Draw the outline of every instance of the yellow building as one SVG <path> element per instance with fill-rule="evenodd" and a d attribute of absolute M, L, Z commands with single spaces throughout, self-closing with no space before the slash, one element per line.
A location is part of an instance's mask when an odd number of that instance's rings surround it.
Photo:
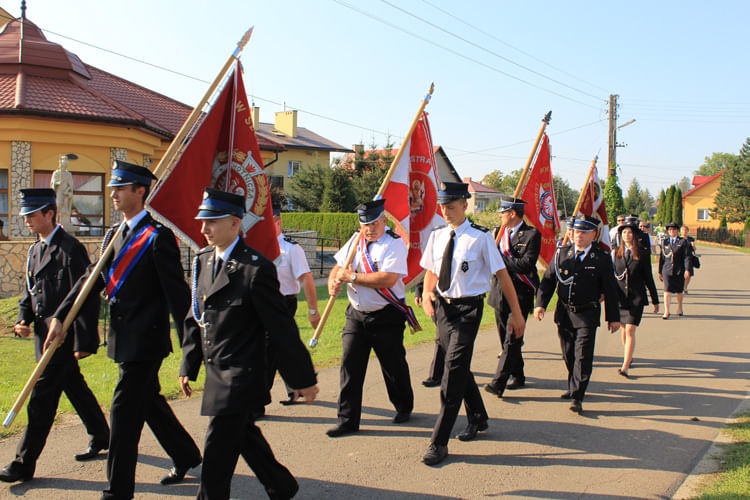
<path fill-rule="evenodd" d="M 704 228 L 718 228 L 720 224 L 720 219 L 711 217 L 710 211 L 715 208 L 715 198 L 721 181 L 722 171 L 717 174 L 712 176 L 694 176 L 692 182 L 694 187 L 683 195 L 683 223 L 690 228 L 690 234 L 694 235 L 699 227 Z M 728 223 L 728 229 L 735 230 L 740 230 L 744 227 L 744 223 Z"/>

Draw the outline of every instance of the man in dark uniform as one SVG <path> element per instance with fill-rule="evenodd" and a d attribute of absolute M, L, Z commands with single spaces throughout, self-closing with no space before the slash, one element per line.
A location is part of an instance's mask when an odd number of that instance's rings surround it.
<path fill-rule="evenodd" d="M 679 236 L 680 225 L 670 222 L 666 227 L 669 236 L 662 240 L 660 247 L 660 253 L 658 262 L 659 278 L 664 284 L 664 298 L 665 310 L 663 319 L 669 319 L 672 294 L 676 294 L 677 300 L 677 312 L 678 316 L 683 316 L 683 295 L 685 282 L 693 271 L 693 262 L 691 248 L 689 241 Z"/>
<path fill-rule="evenodd" d="M 499 210 L 503 226 L 496 229 L 501 233 L 498 246 L 506 268 L 511 277 L 522 313 L 525 320 L 533 308 L 535 295 L 539 282 L 536 264 L 541 248 L 541 235 L 538 230 L 526 224 L 523 219 L 526 201 L 508 196 L 502 196 Z M 506 324 L 511 311 L 509 304 L 503 295 L 497 278 L 493 276 L 491 288 L 487 303 L 494 308 L 496 323 L 503 351 L 498 362 L 495 376 L 491 382 L 484 387 L 486 391 L 501 397 L 505 389 L 517 389 L 525 385 L 524 363 L 521 350 L 524 338 L 506 334 Z"/>
<path fill-rule="evenodd" d="M 201 462 L 200 451 L 191 437 L 177 419 L 160 390 L 158 373 L 163 360 L 171 351 L 169 312 L 174 319 L 181 344 L 183 336 L 183 320 L 189 307 L 190 293 L 184 278 L 177 241 L 172 231 L 153 220 L 143 206 L 154 177 L 147 168 L 121 161 L 115 161 L 109 183 L 114 208 L 125 216 L 123 231 L 113 243 L 114 250 L 89 294 L 89 300 L 106 287 L 111 319 L 107 354 L 119 364 L 119 379 L 115 389 L 110 412 L 111 433 L 107 465 L 108 488 L 101 497 L 105 499 L 128 499 L 133 497 L 139 441 L 144 422 L 148 424 L 164 449 L 174 462 L 174 468 L 160 480 L 165 485 L 181 481 L 188 470 Z M 62 334 L 62 322 L 91 271 L 91 266 L 70 292 L 54 314 L 45 348 L 53 338 Z M 115 233 L 114 227 L 105 236 L 103 249 Z"/>
<path fill-rule="evenodd" d="M 252 409 L 267 403 L 270 398 L 264 375 L 265 369 L 266 341 L 271 343 L 274 351 L 278 353 L 278 367 L 284 379 L 295 391 L 295 395 L 312 402 L 318 392 L 315 373 L 309 353 L 300 339 L 298 330 L 281 294 L 274 264 L 257 251 L 247 246 L 239 236 L 245 204 L 243 196 L 207 188 L 196 219 L 202 220 L 202 232 L 210 245 L 197 254 L 193 263 L 192 306 L 185 319 L 186 333 L 180 379 L 181 390 L 188 396 L 192 393 L 188 380 L 195 380 L 203 361 L 207 370 L 201 413 L 210 417 L 206 437 L 200 487 L 197 499 L 228 499 L 235 466 L 240 453 L 264 486 L 270 498 L 284 499 L 293 497 L 298 489 L 297 482 L 287 469 L 276 460 L 270 447 L 251 417 Z"/>
<path fill-rule="evenodd" d="M 606 321 L 610 332 L 615 333 L 620 328 L 619 315 L 618 288 L 614 274 L 611 257 L 599 247 L 595 240 L 599 224 L 598 219 L 587 216 L 577 216 L 573 222 L 574 235 L 572 244 L 567 244 L 558 248 L 540 283 L 536 298 L 535 318 L 540 321 L 553 294 L 557 290 L 558 298 L 554 319 L 558 329 L 563 357 L 568 371 L 567 391 L 560 397 L 572 400 L 569 410 L 582 414 L 582 404 L 592 371 L 596 330 L 600 324 L 601 309 L 600 298 L 604 296 Z"/>
<path fill-rule="evenodd" d="M 10 482 L 31 479 L 55 417 L 61 393 L 65 393 L 81 419 L 90 437 L 88 450 L 75 455 L 76 460 L 88 460 L 109 446 L 109 427 L 98 402 L 81 374 L 77 361 L 97 351 L 99 342 L 97 325 L 100 302 L 96 299 L 86 304 L 86 308 L 72 326 L 73 332 L 57 350 L 34 387 L 27 407 L 28 425 L 18 446 L 15 459 L 0 472 L 0 481 Z M 29 230 L 40 238 L 29 249 L 25 274 L 26 286 L 19 304 L 19 315 L 14 330 L 17 335 L 27 338 L 31 333 L 30 324 L 34 324 L 36 359 L 40 359 L 51 315 L 73 285 L 85 271 L 90 262 L 85 246 L 56 223 L 56 197 L 53 189 L 21 189 L 21 214 Z"/>
<path fill-rule="evenodd" d="M 422 459 L 425 464 L 434 465 L 444 460 L 448 454 L 447 445 L 462 402 L 466 407 L 468 426 L 457 438 L 466 441 L 476 438 L 477 433 L 488 428 L 488 416 L 475 380 L 470 368 L 475 340 L 481 320 L 485 295 L 490 289 L 490 276 L 495 274 L 512 310 L 508 325 L 508 334 L 522 337 L 525 325 L 514 287 L 496 245 L 488 229 L 471 223 L 466 217 L 468 183 L 442 183 L 437 201 L 448 225 L 431 233 L 419 264 L 425 269 L 422 307 L 426 314 L 435 320 L 441 345 L 445 352 L 445 363 L 441 386 L 441 408 L 428 449 Z"/>
<path fill-rule="evenodd" d="M 407 274 L 407 249 L 403 239 L 387 228 L 384 210 L 385 199 L 364 202 L 357 207 L 360 228 L 339 251 L 335 256 L 336 264 L 329 274 L 328 287 L 331 296 L 337 296 L 343 284 L 347 283 L 347 295 L 350 303 L 346 310 L 346 321 L 342 334 L 342 353 L 337 425 L 326 431 L 331 438 L 357 432 L 360 426 L 363 387 L 370 353 L 374 350 L 380 364 L 389 398 L 396 410 L 393 423 L 402 423 L 409 420 L 413 408 L 414 398 L 403 340 L 407 309 L 412 314 L 404 302 L 405 288 L 402 280 Z M 349 267 L 345 266 L 351 248 L 356 248 L 355 259 Z"/>

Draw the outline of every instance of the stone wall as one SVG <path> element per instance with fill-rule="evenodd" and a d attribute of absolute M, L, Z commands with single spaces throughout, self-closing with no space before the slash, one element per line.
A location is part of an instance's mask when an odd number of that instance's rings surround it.
<path fill-rule="evenodd" d="M 114 162 L 116 160 L 127 161 L 127 150 L 123 148 L 112 147 L 110 150 L 110 167 Z M 106 196 L 109 204 L 109 210 L 110 216 L 109 225 L 112 226 L 116 225 L 122 221 L 122 216 L 119 212 L 115 211 L 113 206 L 112 201 L 110 196 Z"/>
<path fill-rule="evenodd" d="M 27 234 L 26 228 L 23 222 L 23 218 L 18 215 L 18 193 L 23 189 L 32 187 L 31 170 L 31 142 L 21 141 L 11 141 L 11 154 L 9 196 L 9 229 L 7 233 L 11 238 L 21 238 Z"/>

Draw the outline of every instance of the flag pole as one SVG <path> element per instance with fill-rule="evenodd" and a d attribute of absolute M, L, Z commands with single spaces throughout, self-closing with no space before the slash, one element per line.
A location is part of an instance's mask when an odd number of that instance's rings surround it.
<path fill-rule="evenodd" d="M 590 182 L 598 159 L 598 154 L 593 160 L 585 181 L 582 188 L 577 202 L 574 211 L 572 212 L 574 217 L 576 216 L 582 204 L 585 193 L 588 188 Z M 561 245 L 566 244 L 568 240 L 567 227 L 566 228 L 566 234 L 562 241 Z"/>
<path fill-rule="evenodd" d="M 404 153 L 405 148 L 412 135 L 427 104 L 429 103 L 434 91 L 434 83 L 431 83 L 428 94 L 423 99 L 412 123 L 406 135 L 403 140 L 398 152 L 394 158 L 387 173 L 376 194 L 374 199 L 379 199 L 385 191 L 389 182 L 395 171 L 395 169 Z M 312 337 L 309 342 L 309 346 L 314 348 L 317 344 L 328 317 L 335 303 L 336 299 L 336 295 L 331 295 L 321 317 L 320 321 Z M 352 263 L 356 254 L 358 244 L 353 244 L 350 250 L 345 263 L 344 268 L 348 268 Z M 363 234 L 360 230 L 359 238 L 364 238 Z"/>
<path fill-rule="evenodd" d="M 209 100 L 219 85 L 226 73 L 234 62 L 238 60 L 240 54 L 248 42 L 252 34 L 254 27 L 250 27 L 237 44 L 237 46 L 227 60 L 207 90 L 199 103 L 192 111 L 186 120 L 157 165 L 153 172 L 156 177 L 161 178 L 162 172 L 172 161 L 175 156 L 177 151 L 182 145 L 186 137 L 199 117 L 201 116 L 203 108 Z"/>
<path fill-rule="evenodd" d="M 49 363 L 56 350 L 63 341 L 66 332 L 76 317 L 103 269 L 106 262 L 114 250 L 114 242 L 120 235 L 123 227 L 121 223 L 115 234 L 100 256 L 98 261 L 79 292 L 70 310 L 63 321 L 62 336 L 57 337 L 45 351 L 35 367 L 3 422 L 3 426 L 7 428 L 12 424 L 39 378 Z M 237 59 L 249 40 L 253 30 L 252 26 L 243 36 L 199 103 L 193 110 L 186 120 L 157 165 L 153 172 L 160 181 L 164 172 L 187 135 L 201 114 L 203 108 L 220 83 L 227 70 Z"/>
<path fill-rule="evenodd" d="M 520 177 L 512 197 L 517 198 L 521 191 L 532 162 L 538 151 L 540 143 L 547 126 L 551 119 L 551 109 L 544 117 L 542 120 L 543 123 L 536 139 L 530 155 Z M 496 237 L 496 244 L 498 244 L 503 233 L 502 226 Z"/>

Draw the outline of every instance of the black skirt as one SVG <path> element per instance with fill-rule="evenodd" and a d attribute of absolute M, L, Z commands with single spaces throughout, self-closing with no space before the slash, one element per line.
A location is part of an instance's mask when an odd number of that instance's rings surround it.
<path fill-rule="evenodd" d="M 685 283 L 684 273 L 679 275 L 663 275 L 664 287 L 665 292 L 674 293 L 683 293 L 684 289 L 684 281 Z"/>
<path fill-rule="evenodd" d="M 639 326 L 643 315 L 644 306 L 634 306 L 630 308 L 620 308 L 620 323 L 625 324 L 629 324 Z"/>

